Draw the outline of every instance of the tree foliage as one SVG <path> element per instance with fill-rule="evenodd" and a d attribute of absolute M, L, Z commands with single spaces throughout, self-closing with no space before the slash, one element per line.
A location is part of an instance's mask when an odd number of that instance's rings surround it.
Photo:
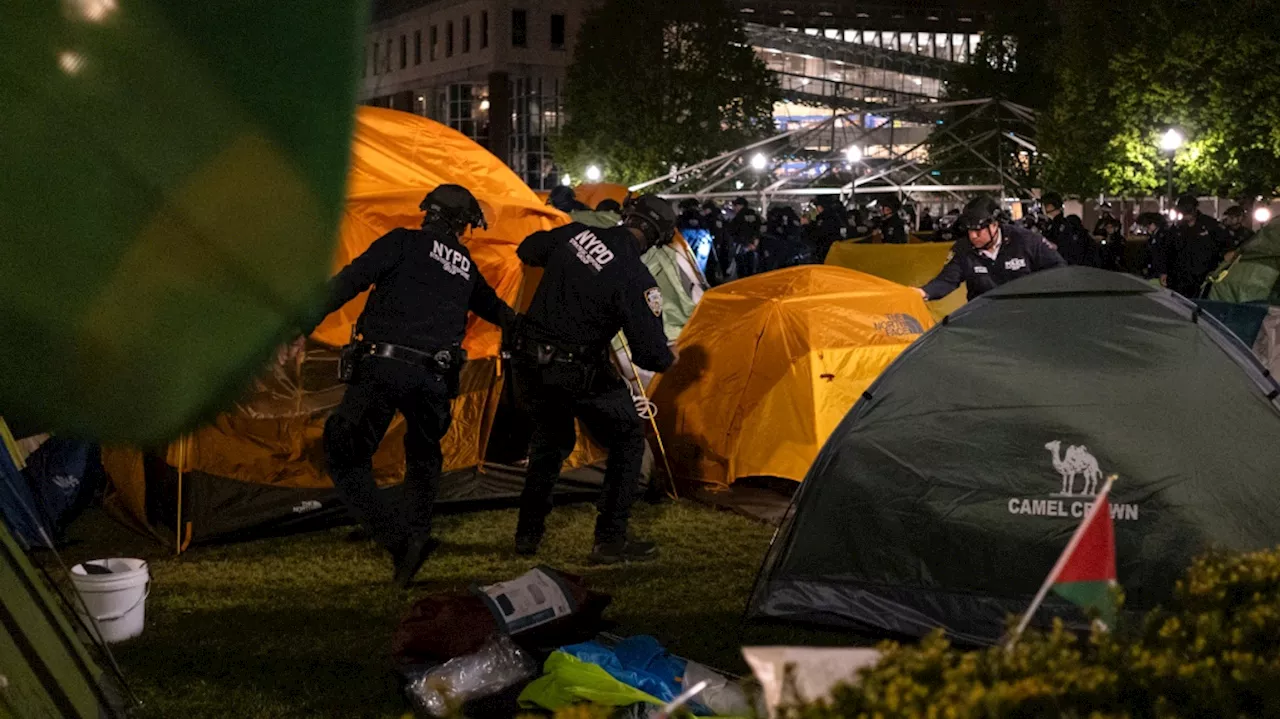
<path fill-rule="evenodd" d="M 554 144 L 557 165 L 578 177 L 591 164 L 602 166 L 609 180 L 631 183 L 661 175 L 673 165 L 691 164 L 767 136 L 774 131 L 772 112 L 778 93 L 776 79 L 749 46 L 743 30 L 724 0 L 606 0 L 583 24 L 568 74 L 565 108 L 568 118 Z"/>
<path fill-rule="evenodd" d="M 1188 142 L 1175 158 L 1175 186 L 1182 190 L 1231 196 L 1274 195 L 1280 187 L 1280 35 L 1275 32 L 1280 0 L 1216 0 L 1212 3 L 1176 0 L 1061 0 L 1063 24 L 1056 60 L 1058 92 L 1040 125 L 1040 150 L 1047 156 L 1046 180 L 1059 189 L 1084 194 L 1148 195 L 1163 192 L 1167 160 L 1158 149 L 1158 136 L 1172 126 L 1182 131 Z"/>

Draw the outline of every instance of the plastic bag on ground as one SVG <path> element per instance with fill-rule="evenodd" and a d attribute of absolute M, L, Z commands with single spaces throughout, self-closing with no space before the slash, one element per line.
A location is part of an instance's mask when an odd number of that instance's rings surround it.
<path fill-rule="evenodd" d="M 656 697 L 621 682 L 600 666 L 580 659 L 563 651 L 556 651 L 551 654 L 544 666 L 544 674 L 528 685 L 519 697 L 520 705 L 529 708 L 538 707 L 551 711 L 584 701 L 603 706 L 620 707 L 643 703 L 660 707 L 665 703 Z"/>
<path fill-rule="evenodd" d="M 410 679 L 406 690 L 416 711 L 425 716 L 444 717 L 465 702 L 499 692 L 533 676 L 537 670 L 537 663 L 505 634 L 498 634 L 491 637 L 477 652 L 452 659 L 437 667 Z"/>

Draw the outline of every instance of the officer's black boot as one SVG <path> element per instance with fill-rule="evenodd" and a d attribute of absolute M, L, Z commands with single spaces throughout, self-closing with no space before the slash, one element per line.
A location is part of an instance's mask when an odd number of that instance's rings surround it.
<path fill-rule="evenodd" d="M 515 550 L 517 555 L 524 556 L 533 556 L 537 554 L 540 545 L 541 537 L 536 535 L 523 535 L 517 534 L 515 541 Z"/>
<path fill-rule="evenodd" d="M 439 547 L 440 541 L 428 535 L 412 536 L 398 552 L 393 552 L 394 568 L 394 582 L 402 588 L 407 588 L 412 582 L 414 577 L 430 555 Z"/>
<path fill-rule="evenodd" d="M 659 555 L 658 547 L 654 542 L 625 538 L 617 541 L 596 544 L 588 558 L 590 563 L 607 565 L 631 562 L 643 562 L 656 559 Z"/>

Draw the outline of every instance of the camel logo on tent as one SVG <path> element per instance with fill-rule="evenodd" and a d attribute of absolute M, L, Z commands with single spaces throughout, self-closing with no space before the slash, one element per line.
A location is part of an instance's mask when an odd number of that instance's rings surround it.
<path fill-rule="evenodd" d="M 1084 479 L 1080 495 L 1095 496 L 1102 474 L 1096 458 L 1083 446 L 1070 446 L 1061 453 L 1062 444 L 1060 440 L 1055 440 L 1045 444 L 1045 448 L 1051 453 L 1053 466 L 1062 479 L 1061 492 L 1053 496 L 1064 497 L 1076 496 L 1074 489 L 1077 477 Z"/>
<path fill-rule="evenodd" d="M 1007 501 L 1009 514 L 1034 516 L 1083 518 L 1093 504 L 1089 499 L 1097 495 L 1100 482 L 1104 475 L 1097 458 L 1083 445 L 1065 445 L 1061 440 L 1052 440 L 1043 446 L 1050 454 L 1050 462 L 1060 481 L 1058 491 L 1050 494 L 1048 499 L 1011 498 Z M 1136 504 L 1113 504 L 1110 509 L 1113 520 L 1138 520 L 1140 507 Z"/>
<path fill-rule="evenodd" d="M 905 313 L 895 313 L 886 315 L 884 321 L 876 322 L 874 326 L 877 331 L 883 332 L 887 335 L 892 336 L 918 335 L 923 333 L 923 328 L 920 322 L 914 317 Z"/>

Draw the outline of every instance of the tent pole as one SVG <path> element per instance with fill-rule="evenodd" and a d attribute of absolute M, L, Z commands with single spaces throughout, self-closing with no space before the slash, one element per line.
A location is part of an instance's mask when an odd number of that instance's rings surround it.
<path fill-rule="evenodd" d="M 181 554 L 183 550 L 182 533 L 183 481 L 185 466 L 186 438 L 183 434 L 179 439 L 177 486 L 177 502 L 175 528 L 175 554 Z"/>
<path fill-rule="evenodd" d="M 670 496 L 674 499 L 679 500 L 675 479 L 656 420 L 656 411 L 650 411 L 647 418 L 653 431 L 660 455 L 667 473 L 670 486 Z M 652 406 L 647 390 L 638 374 L 627 343 L 624 336 L 621 343 L 624 355 L 631 369 L 631 376 L 635 378 L 635 384 L 642 398 Z M 616 360 L 618 356 L 616 352 L 612 354 Z M 625 373 L 620 371 L 625 380 Z"/>

